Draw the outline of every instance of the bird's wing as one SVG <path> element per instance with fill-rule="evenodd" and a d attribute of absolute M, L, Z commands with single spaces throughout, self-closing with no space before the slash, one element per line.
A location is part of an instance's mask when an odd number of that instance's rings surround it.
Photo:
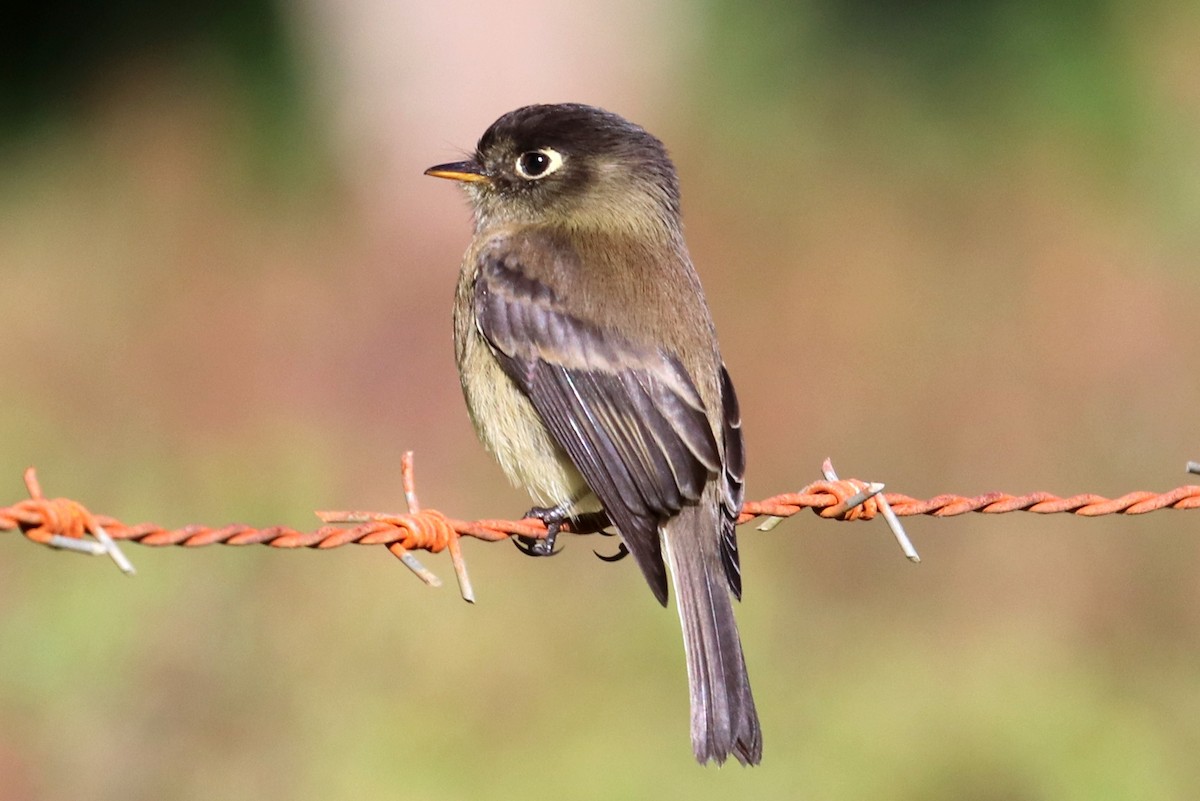
<path fill-rule="evenodd" d="M 744 498 L 745 454 L 740 407 L 728 372 L 723 363 L 720 370 L 723 413 L 722 432 L 725 458 L 721 499 L 722 524 L 720 553 L 730 588 L 736 598 L 741 599 L 742 585 L 736 538 L 736 526 Z"/>
<path fill-rule="evenodd" d="M 678 358 L 662 349 L 637 343 L 568 312 L 553 288 L 534 276 L 546 274 L 545 265 L 530 265 L 529 259 L 555 259 L 559 268 L 578 258 L 565 248 L 506 248 L 501 240 L 481 250 L 473 296 L 477 325 L 508 376 L 525 393 L 556 442 L 564 449 L 615 525 L 660 602 L 666 603 L 667 584 L 658 529 L 659 523 L 700 497 L 708 480 L 722 471 L 720 452 L 702 400 Z M 729 570 L 728 546 L 722 548 Z"/>

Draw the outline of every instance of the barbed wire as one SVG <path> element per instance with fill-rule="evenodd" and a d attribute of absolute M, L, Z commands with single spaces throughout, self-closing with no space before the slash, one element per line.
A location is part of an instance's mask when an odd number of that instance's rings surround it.
<path fill-rule="evenodd" d="M 149 546 L 266 545 L 277 548 L 329 549 L 351 544 L 384 545 L 428 585 L 440 586 L 442 582 L 417 559 L 412 551 L 449 552 L 464 600 L 475 601 L 460 545 L 462 536 L 491 542 L 517 537 L 545 538 L 547 526 L 538 519 L 461 521 L 431 509 L 422 509 L 416 495 L 412 452 L 403 455 L 402 476 L 408 510 L 402 514 L 355 511 L 316 511 L 324 525 L 307 532 L 284 526 L 254 527 L 240 523 L 216 527 L 195 524 L 172 529 L 151 523 L 128 525 L 113 517 L 95 514 L 74 499 L 45 497 L 33 467 L 26 470 L 23 478 L 30 498 L 0 509 L 0 531 L 20 531 L 28 540 L 51 547 L 111 557 L 125 573 L 134 574 L 133 566 L 118 547 L 118 539 Z M 760 518 L 759 530 L 766 530 L 807 508 L 826 519 L 869 520 L 882 513 L 910 560 L 920 561 L 895 517 L 920 515 L 947 517 L 969 513 L 998 514 L 1021 511 L 1039 514 L 1069 513 L 1084 517 L 1118 514 L 1136 515 L 1166 509 L 1200 509 L 1200 485 L 1186 485 L 1161 493 L 1134 491 L 1113 499 L 1090 493 L 1063 498 L 1044 491 L 1017 495 L 995 492 L 970 497 L 945 493 L 923 501 L 900 493 L 882 493 L 883 484 L 837 478 L 828 459 L 823 465 L 824 480 L 813 482 L 798 491 L 744 503 L 737 523 L 741 525 Z M 602 528 L 566 524 L 562 530 L 593 534 Z M 1200 463 L 1188 462 L 1188 472 L 1200 473 Z"/>

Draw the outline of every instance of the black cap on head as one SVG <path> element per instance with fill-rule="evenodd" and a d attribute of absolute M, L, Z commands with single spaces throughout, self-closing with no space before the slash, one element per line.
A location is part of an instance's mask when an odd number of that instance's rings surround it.
<path fill-rule="evenodd" d="M 479 139 L 477 152 L 486 153 L 502 141 L 522 150 L 548 146 L 594 155 L 609 154 L 613 155 L 636 154 L 650 161 L 669 160 L 665 148 L 659 140 L 639 126 L 611 112 L 584 104 L 569 103 L 565 104 L 531 105 L 517 109 L 498 118 Z"/>
<path fill-rule="evenodd" d="M 673 165 L 662 142 L 641 127 L 612 112 L 584 104 L 568 103 L 532 105 L 520 108 L 501 116 L 484 133 L 477 144 L 475 158 L 482 165 L 507 167 L 510 159 L 520 154 L 550 148 L 562 154 L 565 159 L 576 162 L 562 176 L 566 193 L 579 189 L 592 182 L 600 165 L 604 163 L 622 165 L 631 179 L 649 182 L 658 190 L 673 210 L 678 210 L 678 183 Z M 503 180 L 503 175 L 495 175 L 496 180 Z"/>

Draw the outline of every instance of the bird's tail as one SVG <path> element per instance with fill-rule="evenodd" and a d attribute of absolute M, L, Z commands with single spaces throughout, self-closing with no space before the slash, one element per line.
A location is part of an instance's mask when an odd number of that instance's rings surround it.
<path fill-rule="evenodd" d="M 719 553 L 716 504 L 703 503 L 687 507 L 663 525 L 663 538 L 682 625 L 691 701 L 691 732 L 694 754 L 701 764 L 713 759 L 720 765 L 730 754 L 743 764 L 757 764 L 761 761 L 762 737 L 734 615 L 731 593 Z"/>

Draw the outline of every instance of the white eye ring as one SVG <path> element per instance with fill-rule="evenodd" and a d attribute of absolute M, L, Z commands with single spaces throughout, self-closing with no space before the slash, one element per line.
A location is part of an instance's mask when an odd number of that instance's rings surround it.
<path fill-rule="evenodd" d="M 523 178 L 530 180 L 536 180 L 546 177 L 561 168 L 564 162 L 563 156 L 557 151 L 551 148 L 543 148 L 536 150 L 524 152 L 517 157 L 515 164 L 516 172 Z"/>

